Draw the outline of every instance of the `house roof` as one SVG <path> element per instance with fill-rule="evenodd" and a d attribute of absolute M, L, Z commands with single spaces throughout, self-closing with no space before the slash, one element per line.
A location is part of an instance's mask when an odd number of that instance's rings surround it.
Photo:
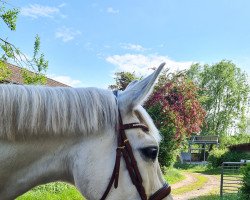
<path fill-rule="evenodd" d="M 4 82 L 8 82 L 16 84 L 22 84 L 24 83 L 23 80 L 21 73 L 22 68 L 19 67 L 8 63 L 8 65 L 7 63 L 9 69 L 11 70 L 11 74 L 10 78 L 5 79 L 7 80 L 1 81 Z M 54 80 L 50 78 L 47 78 L 46 86 L 47 84 L 47 86 L 58 87 L 71 87 L 67 85 L 60 82 Z M 32 71 L 31 73 L 33 73 Z"/>

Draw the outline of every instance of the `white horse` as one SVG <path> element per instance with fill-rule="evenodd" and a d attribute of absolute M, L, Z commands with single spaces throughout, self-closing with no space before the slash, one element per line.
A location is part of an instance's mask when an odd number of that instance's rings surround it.
<path fill-rule="evenodd" d="M 93 88 L 54 88 L 38 86 L 8 85 L 0 85 L 0 200 L 12 200 L 37 185 L 60 180 L 74 184 L 87 199 L 96 200 L 101 198 L 108 185 L 114 167 L 117 144 L 117 127 L 119 123 L 118 106 L 124 124 L 138 122 L 145 125 L 150 129 L 146 132 L 139 128 L 131 129 L 125 131 L 129 140 L 143 180 L 143 186 L 148 197 L 162 187 L 165 183 L 160 170 L 157 158 L 157 154 L 160 138 L 159 134 L 150 117 L 141 105 L 150 94 L 160 72 L 163 67 L 164 63 L 152 74 L 143 80 L 130 84 L 125 91 L 119 93 L 117 98 L 111 91 Z M 127 199 L 134 200 L 141 199 L 129 176 L 124 160 L 121 158 L 119 181 L 119 188 L 112 187 L 106 198 L 110 200 L 123 200 Z M 171 194 L 163 199 L 172 199 Z"/>

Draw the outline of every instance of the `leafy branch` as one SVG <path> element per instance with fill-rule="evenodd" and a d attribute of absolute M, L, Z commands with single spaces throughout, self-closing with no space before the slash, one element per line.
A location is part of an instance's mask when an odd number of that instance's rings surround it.
<path fill-rule="evenodd" d="M 30 58 L 25 54 L 18 48 L 13 44 L 6 39 L 0 38 L 0 47 L 2 55 L 0 55 L 0 73 L 4 72 L 9 74 L 8 70 L 6 70 L 6 63 L 10 62 L 14 62 L 18 66 L 22 68 L 22 76 L 24 80 L 24 83 L 29 84 L 46 84 L 46 79 L 45 74 L 48 67 L 48 62 L 45 58 L 44 54 L 40 52 L 40 37 L 36 34 L 34 45 L 34 49 L 32 58 Z M 7 4 L 11 5 L 5 1 L 0 0 L 0 17 L 7 26 L 11 31 L 16 31 L 16 24 L 19 12 L 18 8 L 7 8 Z M 0 74 L 0 81 L 4 76 L 6 79 L 6 75 Z"/>

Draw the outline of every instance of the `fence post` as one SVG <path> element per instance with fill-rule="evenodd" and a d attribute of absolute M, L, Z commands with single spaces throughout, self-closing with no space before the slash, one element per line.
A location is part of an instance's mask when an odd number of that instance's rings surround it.
<path fill-rule="evenodd" d="M 222 163 L 221 174 L 221 178 L 220 191 L 220 197 L 224 196 L 223 195 L 223 181 L 224 167 L 224 163 Z"/>

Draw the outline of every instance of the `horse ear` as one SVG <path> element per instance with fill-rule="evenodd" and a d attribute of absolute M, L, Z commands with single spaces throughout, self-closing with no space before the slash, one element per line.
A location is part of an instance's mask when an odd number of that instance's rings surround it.
<path fill-rule="evenodd" d="M 137 106 L 140 105 L 144 104 L 143 103 L 151 93 L 159 75 L 163 68 L 165 64 L 166 63 L 162 63 L 155 72 L 150 75 L 142 80 L 138 81 L 134 81 L 128 85 L 126 89 L 122 92 L 120 92 L 118 97 L 119 107 L 121 109 L 131 110 Z"/>
<path fill-rule="evenodd" d="M 137 83 L 139 80 L 135 80 L 131 82 L 130 82 L 125 89 L 126 90 L 127 90 Z"/>

